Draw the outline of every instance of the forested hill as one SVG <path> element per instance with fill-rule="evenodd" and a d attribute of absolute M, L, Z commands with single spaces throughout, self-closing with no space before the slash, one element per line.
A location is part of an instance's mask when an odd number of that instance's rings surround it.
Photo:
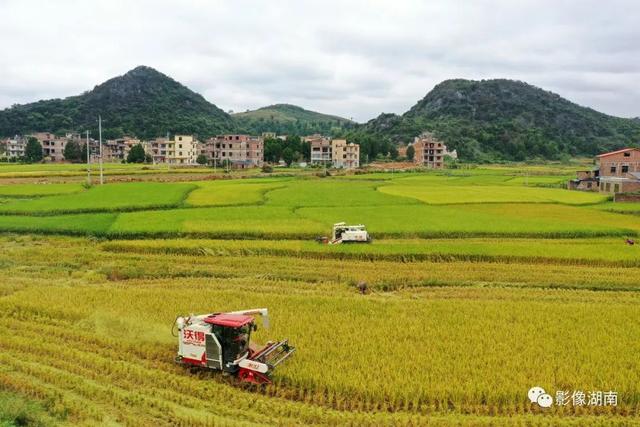
<path fill-rule="evenodd" d="M 111 79 L 80 95 L 61 99 L 46 100 L 13 107 L 0 111 L 0 135 L 10 135 L 38 131 L 63 132 L 97 128 L 96 118 L 100 113 L 104 121 L 104 135 L 108 138 L 128 134 L 144 138 L 151 138 L 169 133 L 183 133 L 207 136 L 234 129 L 234 125 L 229 115 L 196 93 L 174 80 L 150 67 L 140 66 L 123 75 Z"/>
<path fill-rule="evenodd" d="M 432 131 L 452 148 L 457 149 L 462 158 L 473 160 L 493 160 L 497 159 L 522 160 L 538 157 L 552 159 L 568 155 L 592 155 L 621 147 L 640 143 L 640 122 L 635 119 L 627 119 L 609 116 L 571 102 L 555 94 L 522 82 L 502 79 L 477 81 L 458 79 L 443 81 L 403 115 L 384 114 L 364 125 L 358 132 L 396 142 L 409 142 L 423 130 Z"/>
<path fill-rule="evenodd" d="M 233 114 L 232 116 L 236 122 L 239 129 L 245 132 L 259 134 L 263 132 L 275 132 L 279 134 L 288 134 L 307 135 L 317 133 L 330 135 L 342 129 L 351 127 L 356 124 L 350 120 L 337 116 L 325 114 L 307 110 L 295 105 L 285 104 L 276 104 L 250 111 Z"/>

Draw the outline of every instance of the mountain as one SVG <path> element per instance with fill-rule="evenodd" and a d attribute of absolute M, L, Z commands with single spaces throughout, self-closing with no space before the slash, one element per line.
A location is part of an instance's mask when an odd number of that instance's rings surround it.
<path fill-rule="evenodd" d="M 35 131 L 47 131 L 60 133 L 66 131 L 90 129 L 94 132 L 97 127 L 97 117 L 100 113 L 103 119 L 104 137 L 109 138 L 127 134 L 145 138 L 151 138 L 169 133 L 195 133 L 201 136 L 207 136 L 233 129 L 234 125 L 230 116 L 198 94 L 174 80 L 150 67 L 139 66 L 123 75 L 111 79 L 80 95 L 61 99 L 46 100 L 13 107 L 0 111 L 0 135 L 10 135 Z"/>
<path fill-rule="evenodd" d="M 457 79 L 444 81 L 438 85 L 408 111 L 400 116 L 392 114 L 383 114 L 365 124 L 359 131 L 395 142 L 407 143 L 424 130 L 432 131 L 452 149 L 457 149 L 461 158 L 469 160 L 523 160 L 537 157 L 551 159 L 579 155 L 594 155 L 602 152 L 640 143 L 640 124 L 637 120 L 614 117 L 580 106 L 552 93 L 523 82 L 501 79 L 477 81 Z"/>
<path fill-rule="evenodd" d="M 250 111 L 233 114 L 232 116 L 239 129 L 250 133 L 275 132 L 279 134 L 291 134 L 306 135 L 315 133 L 328 134 L 333 134 L 337 130 L 347 128 L 355 125 L 353 121 L 337 116 L 324 114 L 304 109 L 298 106 L 287 104 L 276 104 Z"/>

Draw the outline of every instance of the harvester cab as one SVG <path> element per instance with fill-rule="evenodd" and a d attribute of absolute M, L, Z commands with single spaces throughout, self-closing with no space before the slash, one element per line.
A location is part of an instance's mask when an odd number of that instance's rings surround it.
<path fill-rule="evenodd" d="M 277 342 L 269 342 L 261 348 L 257 348 L 250 343 L 251 333 L 258 329 L 253 315 L 260 314 L 263 319 L 264 328 L 269 328 L 268 313 L 267 308 L 223 313 L 215 313 L 183 317 L 177 317 L 175 325 L 178 330 L 179 347 L 176 361 L 182 364 L 223 371 L 232 374 L 237 375 L 240 380 L 260 384 L 271 383 L 271 375 L 276 366 L 292 355 L 296 348 L 289 346 L 288 340 Z"/>

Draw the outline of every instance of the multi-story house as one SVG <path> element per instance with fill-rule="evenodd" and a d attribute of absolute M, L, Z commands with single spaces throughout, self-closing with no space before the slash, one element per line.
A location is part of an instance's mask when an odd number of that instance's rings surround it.
<path fill-rule="evenodd" d="M 239 134 L 228 134 L 214 137 L 199 145 L 198 152 L 206 157 L 209 162 L 217 165 L 221 165 L 227 162 L 234 168 L 239 168 L 262 167 L 264 159 L 264 140 L 262 137 Z"/>
<path fill-rule="evenodd" d="M 195 164 L 198 153 L 197 142 L 193 136 L 183 135 L 175 135 L 173 139 L 163 138 L 158 138 L 150 142 L 149 150 L 153 158 L 154 163 L 181 164 Z"/>
<path fill-rule="evenodd" d="M 640 148 L 627 148 L 599 155 L 597 158 L 599 162 L 599 188 L 600 192 L 613 193 L 623 193 L 640 191 Z"/>
<path fill-rule="evenodd" d="M 347 141 L 343 139 L 336 139 L 331 142 L 332 165 L 336 168 L 354 169 L 359 167 L 359 160 L 360 154 L 359 145 L 354 143 L 347 143 Z"/>
<path fill-rule="evenodd" d="M 37 140 L 41 143 L 44 158 L 54 162 L 60 162 L 65 160 L 64 155 L 64 150 L 68 141 L 73 138 L 73 134 L 69 134 L 64 137 L 60 137 L 48 132 L 38 132 L 28 136 L 38 139 Z"/>
<path fill-rule="evenodd" d="M 446 145 L 432 134 L 428 132 L 424 132 L 419 136 L 414 138 L 413 146 L 415 151 L 413 161 L 418 164 L 426 166 L 427 168 L 440 169 L 444 168 L 444 156 L 450 156 L 457 159 L 457 154 L 456 150 L 448 151 Z"/>
<path fill-rule="evenodd" d="M 331 139 L 324 137 L 320 135 L 312 135 L 303 138 L 304 141 L 309 143 L 311 151 L 310 156 L 310 164 L 330 164 L 332 161 L 332 152 Z"/>
<path fill-rule="evenodd" d="M 107 140 L 105 144 L 103 144 L 103 160 L 109 162 L 114 162 L 121 161 L 126 159 L 132 147 L 138 144 L 145 145 L 140 140 L 132 137 L 125 136 L 114 140 Z"/>
<path fill-rule="evenodd" d="M 343 139 L 337 139 L 333 140 L 329 138 L 318 135 L 310 135 L 302 139 L 310 144 L 310 160 L 311 164 L 318 164 L 331 165 L 332 167 L 349 169 L 358 168 L 360 164 L 359 159 L 360 153 L 358 144 L 350 143 Z"/>
<path fill-rule="evenodd" d="M 11 158 L 19 158 L 24 157 L 27 139 L 24 137 L 17 135 L 12 138 L 8 138 L 5 142 L 5 151 L 6 157 Z"/>

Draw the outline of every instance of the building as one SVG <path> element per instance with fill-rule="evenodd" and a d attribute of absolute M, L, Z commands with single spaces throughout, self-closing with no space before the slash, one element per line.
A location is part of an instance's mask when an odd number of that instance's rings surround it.
<path fill-rule="evenodd" d="M 198 142 L 193 136 L 187 135 L 175 135 L 173 139 L 165 138 L 157 138 L 149 143 L 149 151 L 153 159 L 153 163 L 180 164 L 185 164 L 192 165 L 196 163 L 198 152 Z"/>
<path fill-rule="evenodd" d="M 5 154 L 7 158 L 12 158 L 16 159 L 24 157 L 27 140 L 27 138 L 17 135 L 12 138 L 5 139 Z"/>
<path fill-rule="evenodd" d="M 206 157 L 209 162 L 215 165 L 222 165 L 228 162 L 233 168 L 242 168 L 261 167 L 264 162 L 264 141 L 263 137 L 240 134 L 227 134 L 208 139 L 206 142 L 199 144 L 198 152 Z"/>
<path fill-rule="evenodd" d="M 138 139 L 126 136 L 113 140 L 107 140 L 105 144 L 103 144 L 103 160 L 107 162 L 116 162 L 126 160 L 130 150 L 134 146 L 138 144 L 146 145 Z"/>
<path fill-rule="evenodd" d="M 60 137 L 48 132 L 38 132 L 28 136 L 37 139 L 42 147 L 44 158 L 54 162 L 61 162 L 65 160 L 64 155 L 64 150 L 68 141 L 77 135 L 68 134 L 64 137 Z"/>
<path fill-rule="evenodd" d="M 640 148 L 627 148 L 599 155 L 597 158 L 599 162 L 599 188 L 600 192 L 611 193 L 624 193 L 640 191 Z"/>
<path fill-rule="evenodd" d="M 577 178 L 569 181 L 568 185 L 568 189 L 572 190 L 591 191 L 598 191 L 599 170 L 589 170 L 577 171 Z"/>
<path fill-rule="evenodd" d="M 360 151 L 359 145 L 354 143 L 349 143 L 343 139 L 337 139 L 333 140 L 329 138 L 317 134 L 301 138 L 310 144 L 310 164 L 317 164 L 330 165 L 335 168 L 355 169 L 359 167 Z"/>
<path fill-rule="evenodd" d="M 332 161 L 332 156 L 331 149 L 332 151 L 331 139 L 324 137 L 320 135 L 312 135 L 303 138 L 303 141 L 308 142 L 310 145 L 311 154 L 310 152 L 310 164 L 330 164 Z"/>
<path fill-rule="evenodd" d="M 424 132 L 419 136 L 414 138 L 413 146 L 415 151 L 413 162 L 419 164 L 423 165 L 428 168 L 441 169 L 445 167 L 444 160 L 445 156 L 449 156 L 453 158 L 457 158 L 457 150 L 449 151 L 444 143 L 436 138 L 432 133 Z"/>
<path fill-rule="evenodd" d="M 334 168 L 354 169 L 359 167 L 359 160 L 360 154 L 359 145 L 354 143 L 347 143 L 347 140 L 342 139 L 331 140 L 331 148 L 332 164 Z"/>

